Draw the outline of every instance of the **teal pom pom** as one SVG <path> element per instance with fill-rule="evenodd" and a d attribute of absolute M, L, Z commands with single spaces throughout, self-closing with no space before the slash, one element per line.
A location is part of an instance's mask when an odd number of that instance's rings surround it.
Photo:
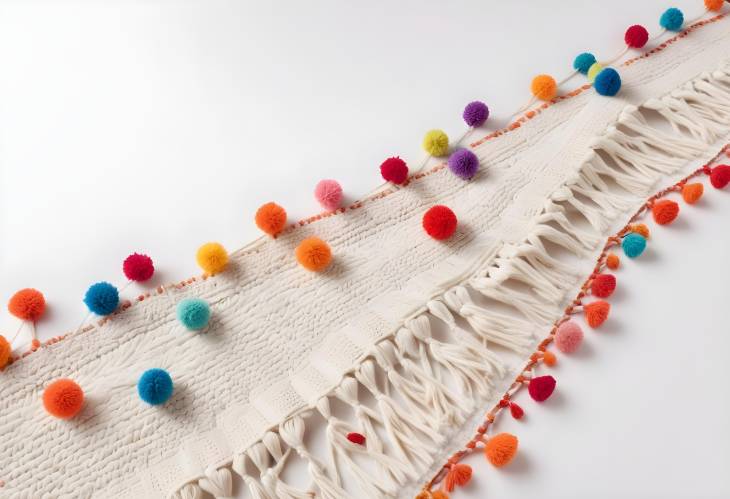
<path fill-rule="evenodd" d="M 593 84 L 595 89 L 600 95 L 607 96 L 615 96 L 621 88 L 621 79 L 619 74 L 614 68 L 605 68 L 599 72 L 595 79 Z"/>
<path fill-rule="evenodd" d="M 622 243 L 622 248 L 626 256 L 630 258 L 635 258 L 639 256 L 644 252 L 647 243 L 645 238 L 639 234 L 633 232 L 628 234 L 623 238 Z"/>
<path fill-rule="evenodd" d="M 587 53 L 582 53 L 575 57 L 573 64 L 573 68 L 579 72 L 583 74 L 587 74 L 589 68 L 597 61 L 594 55 L 586 52 Z"/>
<path fill-rule="evenodd" d="M 137 385 L 138 393 L 142 400 L 152 405 L 159 405 L 165 403 L 172 396 L 173 390 L 173 383 L 171 377 L 164 369 L 154 368 L 144 372 L 140 378 Z"/>
<path fill-rule="evenodd" d="M 98 282 L 89 287 L 86 293 L 83 301 L 91 312 L 103 316 L 108 315 L 115 311 L 119 303 L 119 294 L 117 288 L 107 282 Z"/>
<path fill-rule="evenodd" d="M 684 18 L 683 13 L 678 9 L 673 7 L 668 9 L 664 12 L 660 18 L 660 25 L 664 28 L 670 31 L 680 31 L 684 22 Z"/>
<path fill-rule="evenodd" d="M 201 329 L 207 326 L 210 318 L 210 308 L 207 302 L 198 298 L 183 299 L 178 305 L 176 313 L 178 319 L 187 329 L 192 331 Z"/>

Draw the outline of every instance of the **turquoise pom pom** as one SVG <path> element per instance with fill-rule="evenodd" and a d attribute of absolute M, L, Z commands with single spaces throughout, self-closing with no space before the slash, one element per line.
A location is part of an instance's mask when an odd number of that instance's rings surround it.
<path fill-rule="evenodd" d="M 637 233 L 629 233 L 623 238 L 622 243 L 622 248 L 626 256 L 630 258 L 635 258 L 639 256 L 644 252 L 647 243 L 644 237 Z"/>
<path fill-rule="evenodd" d="M 144 372 L 140 378 L 137 385 L 138 393 L 142 400 L 152 405 L 159 405 L 164 403 L 172 396 L 173 390 L 173 383 L 171 377 L 164 369 L 154 368 Z"/>
<path fill-rule="evenodd" d="M 107 282 L 98 282 L 89 287 L 83 300 L 91 312 L 103 316 L 108 315 L 115 311 L 119 303 L 119 294 L 117 288 Z"/>
<path fill-rule="evenodd" d="M 615 96 L 621 88 L 621 79 L 619 74 L 614 68 L 605 68 L 599 72 L 595 79 L 593 84 L 595 89 L 600 95 L 607 96 Z"/>
<path fill-rule="evenodd" d="M 660 18 L 660 25 L 664 28 L 670 31 L 680 31 L 684 22 L 684 18 L 683 13 L 678 9 L 673 7 L 668 9 L 664 12 Z"/>
<path fill-rule="evenodd" d="M 573 64 L 573 68 L 579 72 L 586 75 L 590 67 L 597 61 L 594 55 L 586 52 L 587 53 L 582 53 L 575 57 Z"/>
<path fill-rule="evenodd" d="M 207 302 L 198 298 L 183 299 L 178 305 L 176 311 L 178 320 L 189 330 L 199 330 L 207 326 L 210 318 L 210 308 Z"/>

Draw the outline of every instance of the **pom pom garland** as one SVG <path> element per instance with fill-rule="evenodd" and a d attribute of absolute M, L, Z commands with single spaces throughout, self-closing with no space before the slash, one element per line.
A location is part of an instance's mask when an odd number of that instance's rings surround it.
<path fill-rule="evenodd" d="M 557 84 L 555 80 L 551 75 L 542 74 L 533 78 L 531 85 L 531 92 L 536 98 L 544 101 L 548 101 L 554 98 L 557 94 Z"/>
<path fill-rule="evenodd" d="M 4 336 L 0 335 L 0 370 L 4 369 L 12 360 L 12 347 Z"/>
<path fill-rule="evenodd" d="M 717 12 L 721 11 L 724 4 L 724 0 L 704 0 L 704 4 L 707 10 L 715 12 Z"/>
<path fill-rule="evenodd" d="M 467 180 L 471 179 L 476 173 L 479 167 L 479 161 L 476 155 L 469 149 L 459 149 L 450 156 L 448 160 L 448 165 L 449 169 L 453 174 L 462 179 Z"/>
<path fill-rule="evenodd" d="M 517 437 L 509 433 L 500 433 L 490 438 L 485 445 L 484 452 L 487 459 L 492 465 L 498 468 L 508 465 L 512 461 L 516 454 L 518 449 L 518 441 Z"/>
<path fill-rule="evenodd" d="M 198 298 L 189 298 L 181 301 L 177 304 L 176 314 L 178 319 L 188 330 L 193 331 L 199 330 L 204 328 L 208 325 L 211 313 L 209 305 L 206 301 Z"/>
<path fill-rule="evenodd" d="M 648 40 L 649 34 L 645 27 L 641 25 L 632 25 L 626 30 L 624 39 L 627 46 L 634 48 L 640 48 L 644 47 Z"/>
<path fill-rule="evenodd" d="M 331 250 L 328 244 L 316 237 L 310 237 L 302 241 L 296 249 L 295 253 L 297 260 L 305 269 L 317 272 L 322 271 L 328 267 L 331 262 L 332 258 Z"/>
<path fill-rule="evenodd" d="M 54 417 L 61 419 L 68 419 L 72 418 L 79 413 L 82 408 L 84 400 L 84 395 L 83 391 L 79 385 L 70 379 L 59 379 L 48 385 L 44 391 L 42 398 L 43 404 L 47 412 Z"/>
<path fill-rule="evenodd" d="M 473 101 L 465 106 L 462 116 L 467 125 L 472 128 L 481 126 L 485 123 L 489 116 L 489 110 L 487 105 L 480 101 Z"/>
<path fill-rule="evenodd" d="M 423 140 L 422 146 L 425 151 L 432 156 L 437 157 L 442 157 L 447 155 L 449 147 L 449 142 L 447 134 L 441 130 L 434 129 L 427 132 Z"/>
<path fill-rule="evenodd" d="M 630 258 L 635 258 L 641 255 L 644 251 L 646 247 L 646 239 L 639 234 L 635 233 L 628 233 L 623 239 L 621 244 L 625 255 Z"/>
<path fill-rule="evenodd" d="M 587 53 L 582 53 L 577 56 L 576 57 L 573 62 L 573 68 L 577 71 L 585 75 L 593 64 L 597 61 L 594 55 L 586 52 Z"/>
<path fill-rule="evenodd" d="M 359 433 L 353 432 L 347 434 L 346 438 L 351 442 L 360 445 L 365 445 L 366 440 L 365 436 Z"/>
<path fill-rule="evenodd" d="M 610 305 L 607 301 L 599 300 L 588 304 L 583 307 L 586 321 L 591 328 L 598 328 L 607 320 L 610 310 Z"/>
<path fill-rule="evenodd" d="M 607 255 L 606 260 L 606 265 L 609 269 L 614 270 L 618 269 L 620 265 L 620 258 L 615 254 L 612 253 Z"/>
<path fill-rule="evenodd" d="M 592 280 L 591 287 L 591 291 L 593 295 L 602 298 L 607 298 L 613 293 L 616 287 L 616 278 L 611 274 L 599 274 Z"/>
<path fill-rule="evenodd" d="M 589 69 L 587 75 L 588 80 L 592 83 L 593 83 L 597 75 L 603 70 L 603 66 L 598 62 L 595 62 Z"/>
<path fill-rule="evenodd" d="M 396 184 L 402 184 L 408 179 L 408 168 L 404 160 L 398 157 L 392 157 L 387 159 L 381 164 L 380 169 L 382 177 L 387 181 Z"/>
<path fill-rule="evenodd" d="M 227 265 L 228 261 L 228 255 L 226 250 L 221 244 L 214 242 L 210 242 L 201 246 L 197 251 L 196 258 L 198 264 L 208 275 L 214 275 L 223 271 Z"/>
<path fill-rule="evenodd" d="M 684 18 L 683 13 L 678 9 L 673 7 L 666 10 L 661 16 L 659 21 L 661 26 L 665 29 L 669 31 L 681 31 L 684 22 Z"/>
<path fill-rule="evenodd" d="M 270 236 L 275 236 L 281 232 L 285 227 L 287 219 L 287 214 L 284 208 L 273 202 L 269 202 L 262 205 L 257 211 L 255 215 L 255 222 L 258 228 Z"/>
<path fill-rule="evenodd" d="M 133 253 L 126 258 L 123 263 L 123 273 L 130 281 L 141 282 L 149 280 L 154 275 L 154 267 L 152 259 L 149 256 L 142 254 Z"/>
<path fill-rule="evenodd" d="M 652 209 L 652 214 L 656 223 L 660 225 L 666 225 L 672 223 L 678 215 L 679 211 L 679 205 L 675 201 L 669 200 L 660 200 L 653 204 Z"/>
<path fill-rule="evenodd" d="M 140 378 L 137 385 L 138 394 L 143 401 L 151 405 L 160 405 L 166 402 L 173 395 L 173 381 L 167 371 L 157 368 L 153 368 L 144 372 Z"/>
<path fill-rule="evenodd" d="M 334 180 L 325 179 L 320 181 L 315 188 L 314 194 L 317 201 L 325 210 L 332 211 L 336 210 L 342 202 L 343 194 L 342 188 L 338 182 Z"/>
<path fill-rule="evenodd" d="M 115 311 L 119 303 L 119 294 L 117 288 L 110 283 L 102 281 L 91 285 L 88 289 L 83 300 L 90 312 L 102 316 L 109 315 Z"/>
<path fill-rule="evenodd" d="M 428 235 L 437 240 L 443 240 L 447 239 L 453 235 L 457 227 L 458 221 L 456 216 L 451 209 L 443 205 L 437 205 L 430 208 L 424 215 L 422 221 L 422 226 Z"/>
<path fill-rule="evenodd" d="M 730 165 L 718 165 L 711 170 L 710 177 L 710 181 L 713 186 L 718 189 L 722 189 L 726 187 L 730 181 Z"/>
<path fill-rule="evenodd" d="M 575 352 L 579 348 L 582 343 L 584 336 L 582 329 L 579 324 L 571 320 L 562 323 L 557 329 L 554 339 L 557 348 L 562 352 L 568 354 Z"/>
<path fill-rule="evenodd" d="M 704 187 L 702 183 L 693 183 L 689 184 L 685 184 L 682 188 L 681 194 L 684 200 L 687 204 L 694 204 L 699 201 L 702 196 L 704 191 Z"/>
<path fill-rule="evenodd" d="M 552 394 L 556 385 L 556 379 L 549 375 L 544 376 L 539 376 L 532 379 L 529 383 L 528 388 L 528 392 L 531 397 L 534 400 L 538 402 L 542 402 L 548 399 Z"/>
<path fill-rule="evenodd" d="M 8 305 L 8 311 L 16 317 L 22 320 L 33 322 L 39 320 L 45 311 L 46 305 L 44 295 L 38 290 L 31 288 L 26 288 L 18 291 L 10 298 Z"/>
<path fill-rule="evenodd" d="M 456 463 L 452 464 L 444 480 L 444 485 L 447 491 L 451 492 L 458 486 L 464 486 L 471 480 L 472 474 L 472 469 L 469 465 Z"/>
<path fill-rule="evenodd" d="M 596 92 L 604 96 L 615 96 L 619 91 L 621 87 L 621 79 L 619 74 L 614 68 L 605 68 L 596 75 L 593 84 Z"/>

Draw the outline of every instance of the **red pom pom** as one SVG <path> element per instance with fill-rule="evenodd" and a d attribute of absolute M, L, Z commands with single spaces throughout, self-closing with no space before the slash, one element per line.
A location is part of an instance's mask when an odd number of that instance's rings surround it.
<path fill-rule="evenodd" d="M 359 445 L 364 445 L 366 440 L 365 436 L 359 433 L 353 432 L 347 434 L 347 439 L 352 442 Z"/>
<path fill-rule="evenodd" d="M 511 414 L 514 418 L 519 420 L 520 419 L 524 416 L 524 412 L 522 408 L 518 405 L 513 402 L 510 405 L 510 410 Z"/>
<path fill-rule="evenodd" d="M 626 30 L 625 35 L 625 42 L 629 47 L 636 48 L 642 48 L 647 43 L 649 36 L 648 31 L 643 26 L 639 25 L 632 25 Z"/>
<path fill-rule="evenodd" d="M 713 186 L 718 189 L 722 189 L 726 187 L 730 181 L 730 165 L 719 165 L 713 168 L 710 174 L 710 181 Z"/>
<path fill-rule="evenodd" d="M 610 305 L 607 301 L 599 300 L 584 306 L 585 320 L 591 328 L 596 328 L 603 324 L 607 320 L 610 310 Z"/>
<path fill-rule="evenodd" d="M 380 169 L 382 177 L 387 181 L 397 184 L 402 184 L 408 179 L 408 168 L 404 160 L 398 157 L 392 157 L 387 159 L 381 164 Z"/>
<path fill-rule="evenodd" d="M 154 267 L 152 259 L 149 256 L 142 254 L 133 253 L 126 258 L 123 263 L 123 271 L 125 276 L 130 280 L 140 282 L 146 281 L 151 278 L 154 273 Z"/>
<path fill-rule="evenodd" d="M 667 225 L 674 221 L 678 215 L 679 211 L 679 204 L 670 200 L 662 200 L 655 203 L 652 207 L 652 212 L 655 222 L 660 225 Z"/>
<path fill-rule="evenodd" d="M 529 383 L 528 388 L 528 392 L 533 399 L 538 402 L 542 402 L 548 399 L 552 394 L 556 385 L 556 381 L 551 375 L 534 377 Z"/>
<path fill-rule="evenodd" d="M 8 309 L 10 313 L 19 319 L 34 322 L 41 318 L 45 311 L 46 305 L 44 295 L 38 290 L 30 288 L 25 288 L 15 293 L 11 298 L 8 304 Z"/>
<path fill-rule="evenodd" d="M 443 205 L 436 205 L 429 209 L 423 216 L 422 223 L 424 230 L 433 238 L 439 240 L 445 240 L 452 236 L 456 229 L 458 223 L 457 218 L 453 211 L 449 208 Z"/>
<path fill-rule="evenodd" d="M 600 274 L 594 278 L 591 285 L 591 291 L 593 295 L 602 298 L 607 298 L 613 293 L 616 287 L 616 278 L 611 274 Z"/>

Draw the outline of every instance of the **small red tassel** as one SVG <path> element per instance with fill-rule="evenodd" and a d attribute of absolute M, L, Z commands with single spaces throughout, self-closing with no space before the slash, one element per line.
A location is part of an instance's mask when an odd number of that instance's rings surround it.
<path fill-rule="evenodd" d="M 352 432 L 347 434 L 347 439 L 352 442 L 359 445 L 364 445 L 366 440 L 365 436 L 359 433 Z"/>
<path fill-rule="evenodd" d="M 520 420 L 524 415 L 524 411 L 520 406 L 513 402 L 510 405 L 510 411 L 513 418 Z"/>
<path fill-rule="evenodd" d="M 464 486 L 470 481 L 472 474 L 472 469 L 469 465 L 463 464 L 453 464 L 449 470 L 445 478 L 444 485 L 448 492 L 452 492 L 456 486 Z"/>

